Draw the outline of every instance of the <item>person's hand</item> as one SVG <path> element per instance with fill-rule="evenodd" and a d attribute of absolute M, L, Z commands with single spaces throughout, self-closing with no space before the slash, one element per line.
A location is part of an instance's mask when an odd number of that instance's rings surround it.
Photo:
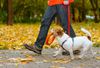
<path fill-rule="evenodd" d="M 63 4 L 65 5 L 69 5 L 69 1 L 67 0 L 65 0 Z"/>

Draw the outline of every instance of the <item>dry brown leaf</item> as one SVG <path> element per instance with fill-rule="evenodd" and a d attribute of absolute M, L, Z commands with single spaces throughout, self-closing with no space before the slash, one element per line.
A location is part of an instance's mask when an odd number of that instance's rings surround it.
<path fill-rule="evenodd" d="M 35 61 L 35 58 L 31 57 L 33 56 L 29 56 L 25 58 L 9 58 L 8 61 L 16 63 L 26 64 L 30 62 Z"/>
<path fill-rule="evenodd" d="M 70 59 L 54 59 L 53 62 L 56 63 L 61 63 L 65 64 L 71 61 Z"/>
<path fill-rule="evenodd" d="M 49 67 L 52 68 L 65 68 L 65 67 L 53 66 Z"/>
<path fill-rule="evenodd" d="M 57 66 L 52 66 L 49 68 L 60 68 Z"/>
<path fill-rule="evenodd" d="M 63 60 L 58 60 L 53 62 L 57 63 L 61 63 L 65 64 L 71 61 L 72 60 L 61 61 Z"/>
<path fill-rule="evenodd" d="M 21 61 L 21 64 L 26 64 L 30 62 L 35 61 L 35 60 L 36 59 L 31 56 L 29 56 L 29 57 L 21 59 L 20 63 Z"/>
<path fill-rule="evenodd" d="M 53 59 L 49 60 L 43 60 L 43 62 L 48 63 L 49 62 L 56 63 L 60 63 L 65 64 L 71 61 L 70 59 Z"/>
<path fill-rule="evenodd" d="M 46 63 L 50 61 L 47 60 L 43 60 L 43 62 L 45 62 Z"/>
<path fill-rule="evenodd" d="M 22 64 L 26 64 L 30 62 L 27 61 L 23 61 L 25 62 L 19 62 Z"/>
<path fill-rule="evenodd" d="M 98 59 L 96 60 L 100 60 L 100 56 L 98 56 L 94 58 Z"/>
<path fill-rule="evenodd" d="M 0 57 L 1 60 L 3 57 Z"/>
<path fill-rule="evenodd" d="M 22 58 L 9 58 L 8 61 L 16 63 L 20 62 L 20 59 Z"/>

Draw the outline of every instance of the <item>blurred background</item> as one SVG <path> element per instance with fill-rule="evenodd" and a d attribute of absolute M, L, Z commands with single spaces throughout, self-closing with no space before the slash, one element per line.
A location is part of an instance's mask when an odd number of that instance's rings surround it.
<path fill-rule="evenodd" d="M 37 37 L 39 30 L 41 20 L 46 8 L 47 8 L 47 0 L 0 0 L 0 49 L 21 49 L 25 48 L 21 45 L 23 45 L 23 43 L 33 44 L 35 41 Z M 89 30 L 92 34 L 92 39 L 94 43 L 94 46 L 100 46 L 100 15 L 100 0 L 75 0 L 75 2 L 74 3 L 70 5 L 71 13 L 71 20 L 73 27 L 75 31 L 78 36 L 81 35 L 85 35 L 80 31 L 80 27 L 84 27 Z M 54 24 L 49 28 L 58 27 L 59 21 L 59 17 L 56 17 L 54 21 L 53 22 L 57 23 L 55 24 Z M 44 48 L 50 48 L 50 46 L 44 46 Z M 55 47 L 54 43 L 51 47 Z"/>
<path fill-rule="evenodd" d="M 0 0 L 0 22 L 6 22 L 8 21 L 8 24 L 13 24 L 14 21 L 14 23 L 18 22 L 16 23 L 22 22 L 20 23 L 25 22 L 35 22 L 40 21 L 42 16 L 43 16 L 44 12 L 47 7 L 47 0 Z M 96 24 L 97 23 L 100 21 L 100 7 L 99 3 L 100 5 L 100 0 L 74 0 L 76 1 L 72 4 L 71 5 L 71 10 L 72 20 L 76 22 L 80 22 L 85 21 L 88 19 L 94 20 Z M 9 21 L 9 16 L 13 22 L 11 20 L 9 23 L 8 19 Z"/>

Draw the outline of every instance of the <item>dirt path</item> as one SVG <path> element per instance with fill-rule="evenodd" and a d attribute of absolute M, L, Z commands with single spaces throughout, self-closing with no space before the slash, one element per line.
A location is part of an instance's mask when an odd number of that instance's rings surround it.
<path fill-rule="evenodd" d="M 92 53 L 89 53 L 86 55 L 85 56 L 83 59 L 76 59 L 72 61 L 69 56 L 64 56 L 60 55 L 56 57 L 54 57 L 52 56 L 54 51 L 56 50 L 54 49 L 49 49 L 43 50 L 43 55 L 39 55 L 41 56 L 34 54 L 34 53 L 27 50 L 14 50 L 16 51 L 10 50 L 0 50 L 0 68 L 100 68 L 100 48 L 93 48 L 96 53 L 96 57 L 98 58 L 93 58 L 91 54 Z"/>

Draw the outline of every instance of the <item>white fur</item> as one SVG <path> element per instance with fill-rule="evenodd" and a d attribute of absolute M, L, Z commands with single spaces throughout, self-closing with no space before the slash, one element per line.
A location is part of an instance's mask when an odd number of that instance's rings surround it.
<path fill-rule="evenodd" d="M 73 51 L 78 50 L 82 51 L 81 52 L 79 56 L 79 58 L 82 58 L 87 51 L 90 50 L 91 50 L 93 56 L 94 56 L 92 48 L 92 41 L 90 41 L 87 37 L 87 36 L 74 37 L 74 42 L 73 44 L 72 38 L 68 36 L 68 35 L 64 33 L 62 36 L 63 37 L 57 36 L 56 38 L 59 44 L 62 46 L 63 41 L 66 40 L 68 40 L 63 44 L 63 48 L 68 51 L 69 51 L 71 58 L 72 59 L 74 59 L 74 56 Z M 53 56 L 56 56 L 61 53 L 63 49 L 61 47 L 58 51 L 57 50 Z M 83 28 L 80 29 L 89 36 L 91 37 L 91 36 L 90 32 Z"/>
<path fill-rule="evenodd" d="M 91 33 L 85 29 L 83 28 L 81 28 L 81 32 L 82 31 L 87 34 L 87 35 L 91 37 Z"/>

